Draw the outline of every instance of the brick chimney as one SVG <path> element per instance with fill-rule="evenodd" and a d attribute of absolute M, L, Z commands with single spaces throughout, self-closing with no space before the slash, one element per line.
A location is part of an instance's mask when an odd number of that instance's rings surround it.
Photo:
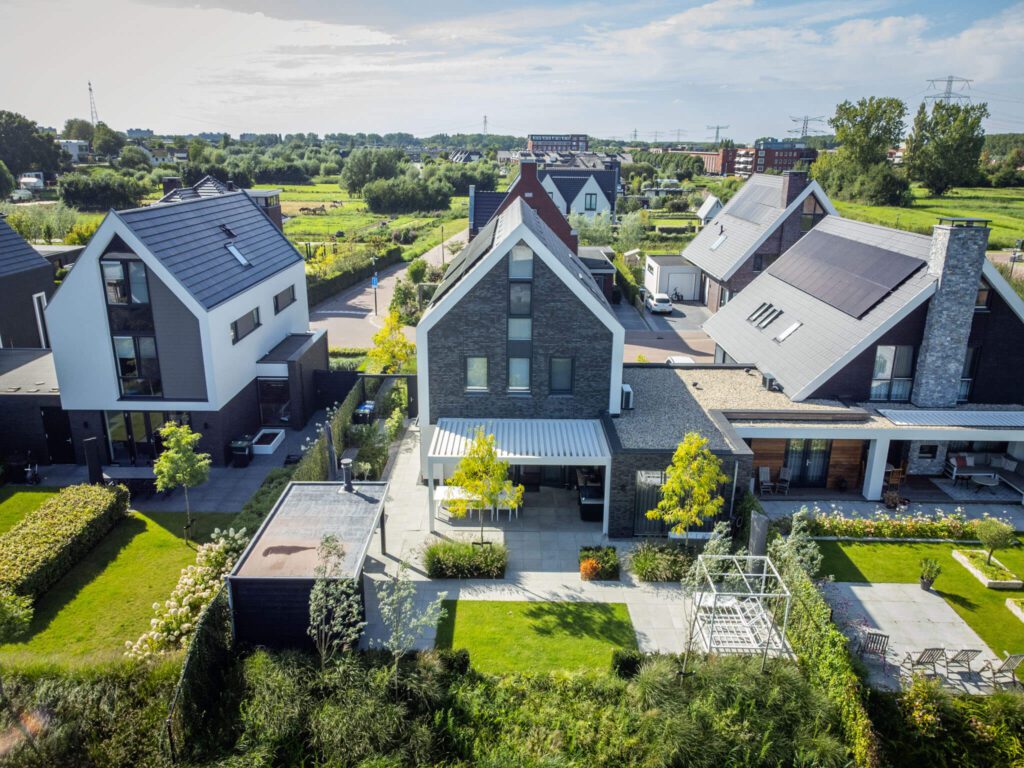
<path fill-rule="evenodd" d="M 961 377 L 975 311 L 975 303 L 986 255 L 989 230 L 986 220 L 942 218 L 933 229 L 928 267 L 929 273 L 938 277 L 936 290 L 929 302 L 923 336 L 917 359 L 911 400 L 914 405 L 927 408 L 948 408 L 957 405 Z"/>
<path fill-rule="evenodd" d="M 163 195 L 165 195 L 176 189 L 181 187 L 181 177 L 166 176 L 162 178 L 162 183 Z"/>
<path fill-rule="evenodd" d="M 782 203 L 783 207 L 788 207 L 800 194 L 806 187 L 808 183 L 807 173 L 803 171 L 796 171 L 788 170 L 783 172 L 782 197 Z"/>

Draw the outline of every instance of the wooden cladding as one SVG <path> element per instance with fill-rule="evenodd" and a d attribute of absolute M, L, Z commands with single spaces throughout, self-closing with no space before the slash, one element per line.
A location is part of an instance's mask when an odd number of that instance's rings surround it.
<path fill-rule="evenodd" d="M 859 489 L 863 478 L 863 462 L 864 440 L 831 440 L 827 478 L 827 488 L 833 490 L 843 490 L 854 492 Z M 753 438 L 750 443 L 754 454 L 753 463 L 755 478 L 759 467 L 768 467 L 773 479 L 777 478 L 781 469 L 785 465 L 788 440 L 782 439 Z"/>
<path fill-rule="evenodd" d="M 772 480 L 777 479 L 780 469 L 784 466 L 788 441 L 784 439 L 768 439 L 756 438 L 751 440 L 751 445 L 754 455 L 753 465 L 755 478 L 757 477 L 759 468 L 765 466 L 770 469 Z"/>

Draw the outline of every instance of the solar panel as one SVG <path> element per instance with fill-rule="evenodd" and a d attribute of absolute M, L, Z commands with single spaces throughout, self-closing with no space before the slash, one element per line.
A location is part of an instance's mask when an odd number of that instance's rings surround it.
<path fill-rule="evenodd" d="M 742 190 L 727 209 L 727 214 L 755 224 L 763 224 L 772 219 L 781 210 L 779 206 L 781 195 L 780 190 L 773 187 L 752 184 Z"/>
<path fill-rule="evenodd" d="M 851 316 L 859 319 L 925 264 L 923 260 L 812 229 L 767 270 L 769 274 Z"/>

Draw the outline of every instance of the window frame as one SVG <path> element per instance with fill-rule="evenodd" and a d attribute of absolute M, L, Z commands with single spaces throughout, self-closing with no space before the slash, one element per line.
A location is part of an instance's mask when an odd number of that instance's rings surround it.
<path fill-rule="evenodd" d="M 585 193 L 584 208 L 585 212 L 593 212 L 597 210 L 597 193 Z"/>
<path fill-rule="evenodd" d="M 297 301 L 296 295 L 295 284 L 293 283 L 286 288 L 274 295 L 273 299 L 273 303 L 275 315 L 279 314 L 285 309 L 289 307 Z M 290 294 L 288 298 L 291 298 L 287 302 L 282 304 L 279 300 L 286 293 Z"/>
<path fill-rule="evenodd" d="M 873 365 L 868 399 L 872 402 L 908 402 L 911 397 L 914 383 L 917 349 L 912 345 L 878 344 L 875 348 L 875 358 Z M 883 349 L 892 349 L 892 355 L 888 377 L 877 375 L 878 362 L 880 354 Z M 909 376 L 897 375 L 897 366 L 899 362 L 900 350 L 909 350 Z M 906 387 L 906 396 L 893 397 L 894 386 L 898 382 Z"/>
<path fill-rule="evenodd" d="M 990 310 L 990 305 L 992 289 L 988 282 L 982 278 L 979 282 L 979 287 L 975 299 L 974 312 L 986 312 Z"/>
<path fill-rule="evenodd" d="M 558 396 L 570 396 L 574 394 L 575 386 L 575 361 L 574 357 L 565 355 L 552 355 L 549 357 L 548 374 L 548 387 L 549 395 Z M 569 369 L 568 373 L 569 379 L 569 385 L 567 389 L 556 389 L 554 386 L 554 366 L 556 362 L 564 362 L 568 363 Z"/>
<path fill-rule="evenodd" d="M 506 386 L 509 393 L 526 394 L 532 392 L 532 356 L 518 356 L 510 355 L 507 359 Z M 514 387 L 512 384 L 512 362 L 515 360 L 522 360 L 526 362 L 526 385 L 523 387 Z"/>
<path fill-rule="evenodd" d="M 148 268 L 140 259 L 108 258 L 101 257 L 99 261 L 106 307 L 146 307 L 151 306 L 151 295 L 148 283 Z M 108 283 L 107 267 L 112 267 L 120 270 L 120 278 L 121 292 L 125 301 L 111 301 Z M 133 296 L 132 265 L 142 272 L 142 285 L 145 291 L 145 301 L 136 301 Z"/>
<path fill-rule="evenodd" d="M 483 393 L 489 391 L 489 358 L 485 355 L 464 355 L 463 369 L 464 391 L 472 393 Z M 473 386 L 470 382 L 470 363 L 475 360 L 482 360 L 484 364 L 484 382 L 483 386 Z"/>
<path fill-rule="evenodd" d="M 262 326 L 259 307 L 257 306 L 232 322 L 230 326 L 231 330 L 232 344 L 236 344 L 249 336 Z M 245 319 L 254 315 L 255 313 L 255 324 L 243 334 L 239 336 L 238 329 L 238 323 Z"/>
<path fill-rule="evenodd" d="M 111 334 L 111 342 L 120 395 L 120 399 L 147 399 L 163 397 L 161 370 L 156 335 Z M 152 355 L 146 355 L 145 360 L 152 360 L 156 370 L 146 370 L 143 360 L 141 345 L 144 340 L 152 345 Z M 119 350 L 119 340 L 131 344 L 132 358 L 127 358 L 122 356 Z M 126 382 L 139 382 L 148 391 L 140 392 L 129 392 L 125 386 Z M 121 361 L 130 360 L 133 366 L 133 373 L 127 375 L 123 370 Z"/>

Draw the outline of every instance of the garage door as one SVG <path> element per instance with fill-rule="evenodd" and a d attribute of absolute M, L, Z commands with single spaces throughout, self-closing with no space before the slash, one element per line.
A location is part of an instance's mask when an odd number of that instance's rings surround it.
<path fill-rule="evenodd" d="M 671 273 L 668 278 L 668 292 L 670 296 L 676 291 L 683 296 L 685 301 L 696 301 L 698 297 L 698 271 L 692 271 Z"/>

